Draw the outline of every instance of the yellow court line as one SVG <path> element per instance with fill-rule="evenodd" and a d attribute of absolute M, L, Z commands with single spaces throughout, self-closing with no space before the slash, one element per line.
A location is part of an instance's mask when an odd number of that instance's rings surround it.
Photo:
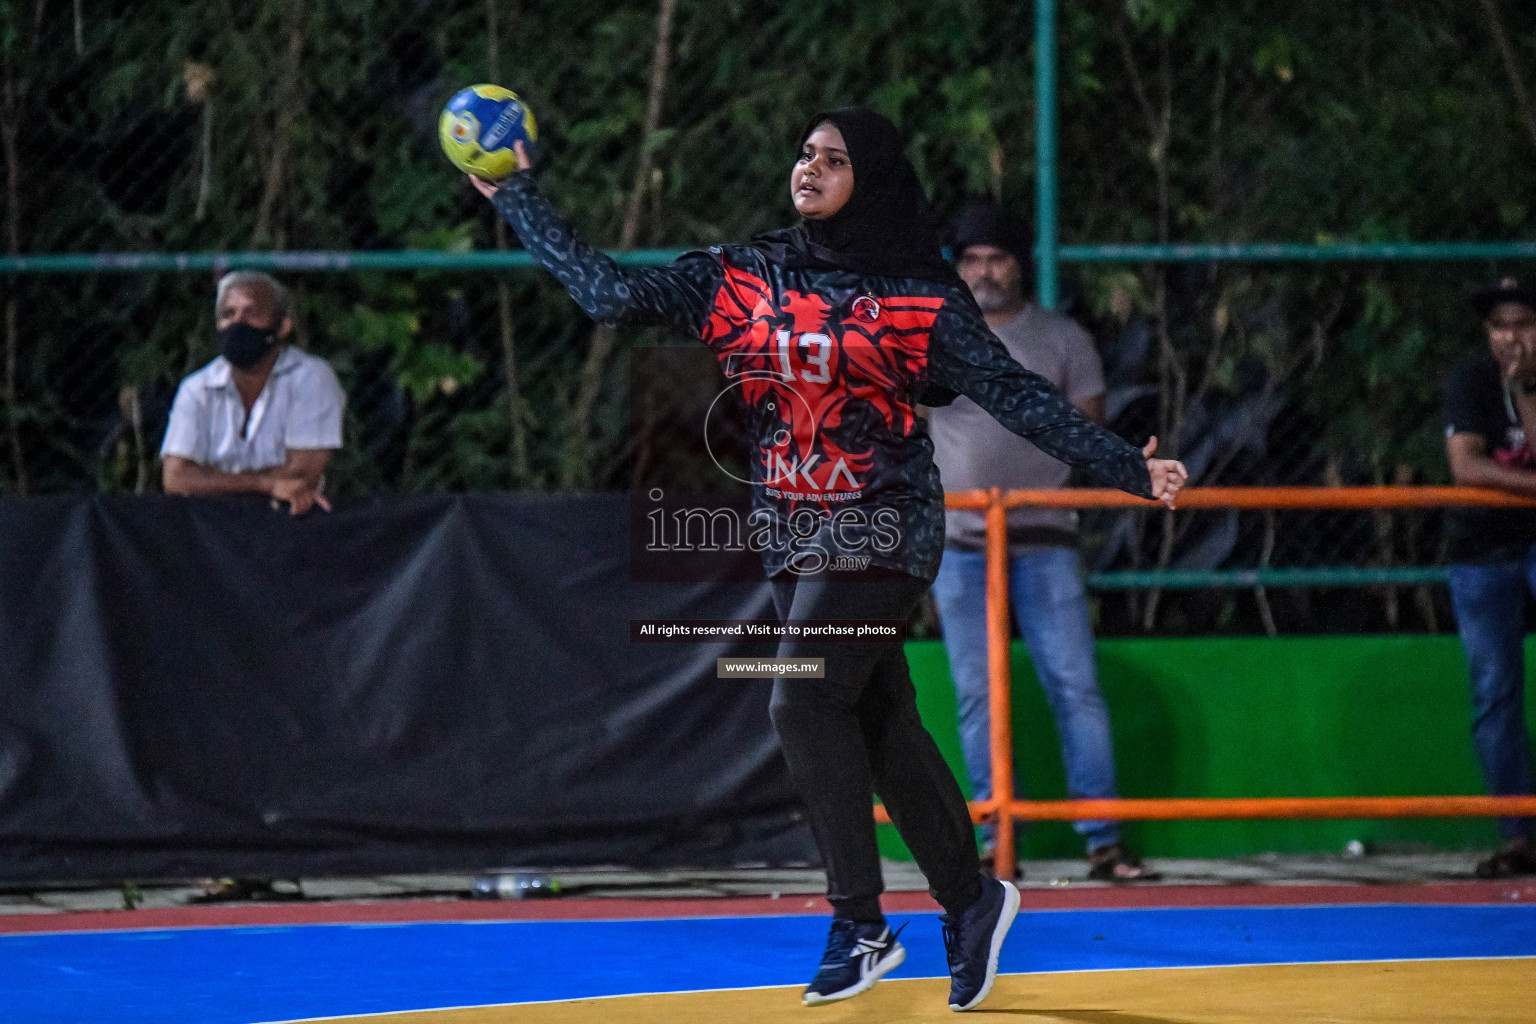
<path fill-rule="evenodd" d="M 1536 957 L 1124 970 L 1002 976 L 978 1015 L 1019 1024 L 1439 1024 L 1533 1024 L 1536 1020 Z M 959 1020 L 947 1007 L 948 979 L 888 979 L 866 994 L 845 1002 L 810 1009 L 800 1006 L 798 987 L 711 991 L 397 1013 L 347 1018 L 359 1024 L 681 1024 L 685 1022 L 750 1022 L 760 1024 L 926 1024 Z"/>

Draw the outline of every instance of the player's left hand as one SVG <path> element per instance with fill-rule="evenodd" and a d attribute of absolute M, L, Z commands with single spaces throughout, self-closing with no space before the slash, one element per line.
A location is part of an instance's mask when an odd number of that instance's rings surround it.
<path fill-rule="evenodd" d="M 1169 509 L 1174 508 L 1178 492 L 1188 480 L 1188 473 L 1181 461 L 1152 458 L 1157 446 L 1157 438 L 1153 435 L 1142 450 L 1151 480 L 1153 499 L 1162 501 Z"/>

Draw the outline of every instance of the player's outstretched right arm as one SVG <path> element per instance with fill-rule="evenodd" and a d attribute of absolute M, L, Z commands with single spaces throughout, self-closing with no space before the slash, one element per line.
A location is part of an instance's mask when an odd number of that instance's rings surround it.
<path fill-rule="evenodd" d="M 705 253 L 689 253 L 665 268 L 622 267 L 608 255 L 582 241 L 537 188 L 518 143 L 522 167 L 498 185 L 472 177 L 475 187 L 490 199 L 536 261 L 554 275 L 589 316 L 607 326 L 629 323 L 664 323 L 696 338 L 700 335 L 722 276 L 719 261 Z"/>

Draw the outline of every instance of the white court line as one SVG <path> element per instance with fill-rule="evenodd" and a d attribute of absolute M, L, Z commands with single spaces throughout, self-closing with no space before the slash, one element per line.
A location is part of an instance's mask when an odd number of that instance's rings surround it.
<path fill-rule="evenodd" d="M 1536 955 L 1494 955 L 1427 958 L 1377 958 L 1346 960 L 1283 961 L 1228 964 L 1165 965 L 1030 972 L 999 973 L 998 977 L 1029 977 L 1097 973 L 1215 969 L 1237 967 L 1316 966 L 1363 964 L 1392 964 L 1506 960 L 1536 960 Z M 661 991 L 512 1002 L 396 1010 L 252 1023 L 257 1024 L 317 1024 L 321 1022 L 373 1018 L 393 1014 L 450 1012 L 459 1010 L 512 1008 L 526 1006 L 674 995 L 696 995 L 731 992 L 761 991 L 804 987 L 797 984 L 751 986 L 736 988 Z M 939 980 L 948 975 L 929 975 L 913 977 L 885 977 L 885 981 L 920 980 Z"/>

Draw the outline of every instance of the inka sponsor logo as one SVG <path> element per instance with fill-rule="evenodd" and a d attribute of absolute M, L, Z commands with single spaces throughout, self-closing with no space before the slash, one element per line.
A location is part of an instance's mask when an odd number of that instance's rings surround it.
<path fill-rule="evenodd" d="M 811 454 L 802 461 L 792 454 L 787 462 L 781 452 L 776 450 L 767 454 L 768 471 L 763 482 L 770 488 L 785 492 L 812 493 L 815 497 L 827 500 L 854 500 L 862 494 L 862 486 L 848 469 L 845 458 L 839 457 L 826 473 L 824 483 L 818 481 L 812 472 L 823 459 L 819 454 Z M 847 485 L 840 490 L 838 485 L 841 480 Z"/>

